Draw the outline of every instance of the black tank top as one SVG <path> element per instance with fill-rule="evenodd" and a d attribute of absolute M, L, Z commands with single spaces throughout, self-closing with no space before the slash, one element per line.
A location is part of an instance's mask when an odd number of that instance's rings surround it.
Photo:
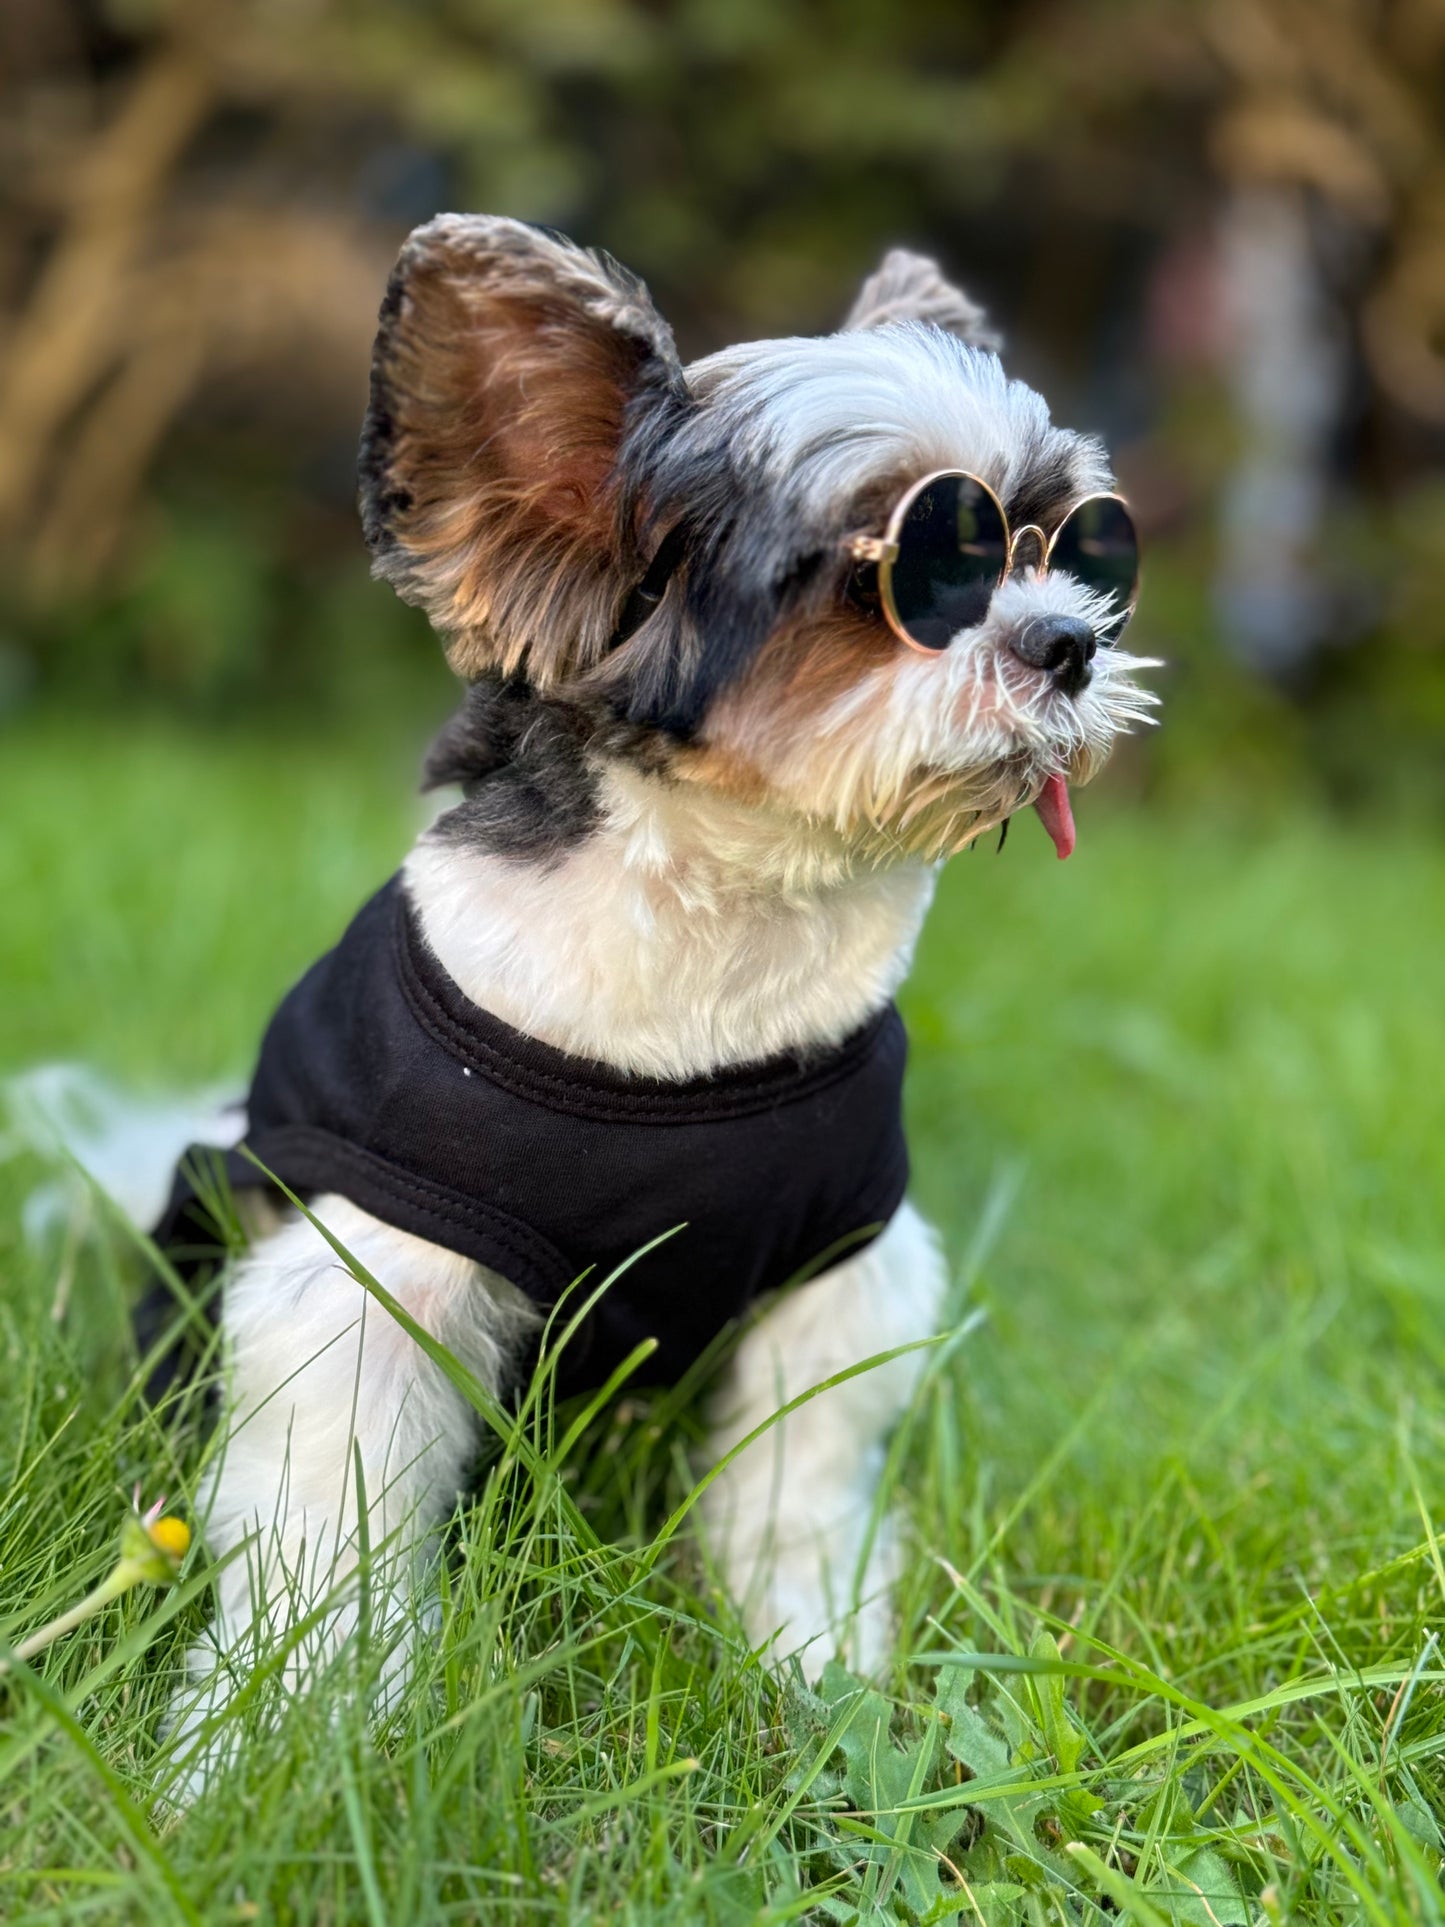
<path fill-rule="evenodd" d="M 757 1295 L 785 1284 L 840 1244 L 853 1252 L 872 1240 L 901 1203 L 909 1173 L 900 1106 L 907 1038 L 891 1002 L 842 1044 L 678 1081 L 636 1077 L 566 1054 L 518 1032 L 469 1002 L 428 949 L 396 876 L 361 911 L 340 941 L 287 995 L 267 1029 L 248 1103 L 247 1146 L 298 1196 L 337 1192 L 386 1223 L 489 1266 L 546 1308 L 589 1267 L 588 1289 L 660 1234 L 673 1232 L 612 1284 L 565 1357 L 559 1383 L 564 1393 L 599 1385 L 645 1336 L 660 1342 L 641 1378 L 671 1383 Z M 195 1246 L 204 1215 L 187 1157 L 156 1238 L 161 1247 Z M 265 1184 L 254 1165 L 235 1150 L 223 1159 L 233 1189 Z"/>

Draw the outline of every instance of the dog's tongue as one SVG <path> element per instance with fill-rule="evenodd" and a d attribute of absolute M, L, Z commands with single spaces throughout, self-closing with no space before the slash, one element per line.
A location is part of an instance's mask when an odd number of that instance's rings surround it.
<path fill-rule="evenodd" d="M 1059 860 L 1067 859 L 1073 852 L 1076 842 L 1076 833 L 1067 784 L 1062 775 L 1051 775 L 1035 801 L 1034 806 L 1054 844 Z"/>

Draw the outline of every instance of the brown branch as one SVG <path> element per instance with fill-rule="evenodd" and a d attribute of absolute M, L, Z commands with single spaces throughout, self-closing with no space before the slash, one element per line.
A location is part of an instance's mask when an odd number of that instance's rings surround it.
<path fill-rule="evenodd" d="M 213 102 L 213 83 L 190 55 L 169 48 L 157 54 L 131 89 L 120 111 L 96 137 L 75 174 L 71 204 L 64 230 L 8 340 L 0 382 L 0 530 L 15 531 L 37 487 L 55 437 L 67 417 L 103 376 L 119 318 L 117 298 L 155 205 L 173 167 Z"/>
<path fill-rule="evenodd" d="M 193 390 L 202 368 L 202 344 L 193 328 L 159 332 L 132 355 L 86 413 L 71 446 L 31 548 L 30 576 L 42 599 L 59 599 L 89 587 L 113 558 L 125 532 L 135 493 L 168 427 Z"/>
<path fill-rule="evenodd" d="M 117 303 L 137 318 L 116 343 L 115 359 L 100 390 L 91 392 L 55 451 L 49 497 L 37 518 L 27 574 L 42 600 L 90 587 L 113 560 L 126 532 L 136 494 L 170 425 L 204 379 L 281 379 L 350 392 L 360 410 L 372 337 L 371 309 L 389 260 L 388 242 L 327 215 L 242 205 L 210 207 L 203 221 L 173 228 L 170 253 L 146 258 L 117 279 Z"/>

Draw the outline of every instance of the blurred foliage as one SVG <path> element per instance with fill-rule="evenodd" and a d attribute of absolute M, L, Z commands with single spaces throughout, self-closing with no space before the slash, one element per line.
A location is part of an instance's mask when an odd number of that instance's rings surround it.
<path fill-rule="evenodd" d="M 9 0 L 0 17 L 0 481 L 0 711 L 44 691 L 110 702 L 144 693 L 212 717 L 297 701 L 332 709 L 443 701 L 441 670 L 417 623 L 366 581 L 350 493 L 372 322 L 389 263 L 407 228 L 445 205 L 506 210 L 606 246 L 648 277 L 687 354 L 742 336 L 829 327 L 884 246 L 901 240 L 937 254 L 1000 319 L 1016 370 L 1044 388 L 1060 415 L 1109 434 L 1151 545 L 1142 642 L 1177 665 L 1169 730 L 1146 760 L 1149 780 L 1187 790 L 1316 781 L 1340 800 L 1440 793 L 1445 696 L 1445 571 L 1439 542 L 1445 407 L 1445 0 L 799 0 Z M 1329 590 L 1331 634 L 1285 689 L 1232 662 L 1211 603 L 1216 511 L 1240 446 L 1216 236 L 1234 195 L 1260 188 L 1286 196 L 1308 224 L 1318 281 L 1346 345 L 1329 449 L 1328 510 L 1308 561 Z"/>

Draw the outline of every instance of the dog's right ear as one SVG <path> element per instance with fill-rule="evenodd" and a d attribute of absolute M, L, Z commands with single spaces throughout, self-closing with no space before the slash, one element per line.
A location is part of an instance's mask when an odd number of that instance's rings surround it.
<path fill-rule="evenodd" d="M 381 311 L 360 464 L 362 521 L 377 573 L 429 614 L 460 674 L 521 673 L 541 687 L 593 664 L 605 651 L 620 608 L 640 569 L 636 525 L 646 506 L 617 465 L 626 432 L 650 414 L 691 407 L 670 331 L 641 282 L 608 257 L 583 250 L 556 233 L 498 217 L 445 216 L 415 231 L 401 253 Z"/>
<path fill-rule="evenodd" d="M 987 324 L 985 312 L 961 289 L 947 281 L 935 261 L 907 250 L 895 249 L 886 254 L 878 269 L 866 280 L 842 327 L 847 331 L 871 328 L 902 320 L 928 321 L 953 333 L 974 346 L 996 350 L 1001 343 Z"/>

